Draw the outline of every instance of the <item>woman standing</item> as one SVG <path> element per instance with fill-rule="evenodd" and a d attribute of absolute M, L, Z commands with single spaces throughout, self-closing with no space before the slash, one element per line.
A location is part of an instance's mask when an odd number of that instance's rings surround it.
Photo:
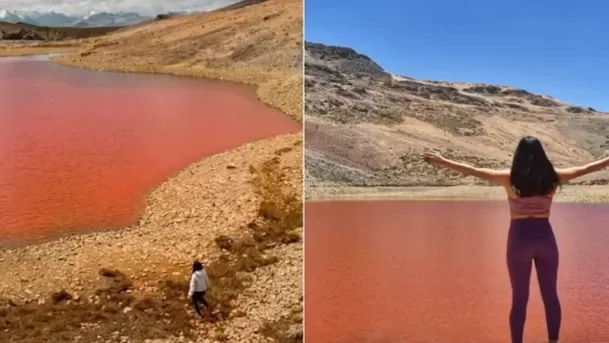
<path fill-rule="evenodd" d="M 583 166 L 564 169 L 555 169 L 549 160 L 539 140 L 531 136 L 521 139 L 514 154 L 511 169 L 497 170 L 475 167 L 447 159 L 435 154 L 426 154 L 424 160 L 430 164 L 455 170 L 463 174 L 477 177 L 503 187 L 507 193 L 511 216 L 507 247 L 507 264 L 512 290 L 512 306 L 510 314 L 510 322 L 511 338 L 513 343 L 522 343 L 532 266 L 534 261 L 545 310 L 549 342 L 553 343 L 558 341 L 561 321 L 561 308 L 557 292 L 557 278 L 559 255 L 555 237 L 549 221 L 550 209 L 555 192 L 559 186 L 573 179 L 602 169 L 609 166 L 609 157 Z"/>

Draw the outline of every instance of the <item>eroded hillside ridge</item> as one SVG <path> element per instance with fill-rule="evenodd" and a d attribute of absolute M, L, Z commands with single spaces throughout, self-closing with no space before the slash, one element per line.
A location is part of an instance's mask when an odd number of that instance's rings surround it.
<path fill-rule="evenodd" d="M 122 29 L 118 26 L 110 27 L 50 27 L 38 26 L 25 23 L 10 23 L 0 21 L 0 41 L 5 40 L 11 41 L 15 40 L 36 41 L 58 41 L 87 38 L 100 36 Z"/>
<path fill-rule="evenodd" d="M 350 48 L 331 46 L 326 46 L 322 44 L 312 43 L 306 42 L 306 52 L 307 56 L 306 61 L 307 71 L 314 75 L 326 73 L 333 74 L 340 79 L 341 74 L 368 76 L 383 78 L 387 78 L 391 76 L 382 69 L 383 68 L 373 61 L 368 56 L 360 54 Z"/>
<path fill-rule="evenodd" d="M 307 181 L 310 186 L 330 185 L 368 186 L 417 186 L 470 184 L 477 181 L 453 173 L 432 168 L 421 161 L 421 154 L 427 149 L 434 149 L 449 157 L 488 167 L 505 167 L 509 165 L 516 142 L 524 135 L 535 135 L 541 139 L 555 164 L 559 166 L 584 163 L 604 154 L 609 145 L 608 116 L 590 107 L 573 106 L 546 95 L 535 94 L 525 90 L 506 86 L 419 80 L 389 73 L 367 56 L 345 47 L 337 47 L 307 42 L 305 46 L 306 134 L 306 157 Z M 606 183 L 607 175 L 600 173 L 583 180 L 584 184 Z"/>

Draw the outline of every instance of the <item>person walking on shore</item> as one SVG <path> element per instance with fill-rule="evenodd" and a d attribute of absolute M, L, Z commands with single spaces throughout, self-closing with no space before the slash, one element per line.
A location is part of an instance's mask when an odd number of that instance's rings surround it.
<path fill-rule="evenodd" d="M 209 286 L 209 279 L 206 271 L 203 266 L 199 261 L 195 261 L 192 266 L 192 272 L 189 289 L 188 297 L 192 302 L 196 318 L 203 318 L 200 309 L 199 304 L 203 304 L 208 311 L 211 308 L 205 298 L 206 292 Z"/>
<path fill-rule="evenodd" d="M 609 157 L 582 166 L 556 170 L 548 158 L 540 141 L 534 137 L 529 136 L 521 139 L 514 153 L 511 169 L 497 170 L 476 167 L 447 159 L 437 154 L 425 154 L 424 159 L 427 163 L 454 170 L 463 174 L 477 177 L 503 187 L 506 191 L 511 214 L 511 221 L 508 234 L 506 259 L 512 290 L 512 305 L 509 318 L 512 343 L 522 343 L 529 292 L 530 279 L 533 261 L 536 268 L 540 290 L 545 309 L 549 343 L 558 343 L 562 312 L 557 292 L 557 281 L 559 254 L 556 240 L 549 219 L 551 204 L 557 188 L 573 179 L 602 169 L 609 166 Z"/>

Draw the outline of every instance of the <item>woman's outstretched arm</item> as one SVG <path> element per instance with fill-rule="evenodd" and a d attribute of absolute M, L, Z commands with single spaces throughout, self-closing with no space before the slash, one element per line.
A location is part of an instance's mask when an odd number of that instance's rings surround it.
<path fill-rule="evenodd" d="M 424 159 L 427 163 L 454 170 L 465 175 L 470 175 L 500 185 L 504 186 L 509 183 L 510 171 L 509 169 L 497 170 L 486 168 L 478 168 L 465 163 L 457 162 L 443 157 L 437 154 L 425 154 Z"/>
<path fill-rule="evenodd" d="M 561 183 L 565 183 L 571 180 L 582 176 L 588 174 L 601 170 L 608 166 L 609 166 L 609 157 L 608 157 L 595 161 L 583 166 L 567 168 L 555 169 L 559 176 Z"/>

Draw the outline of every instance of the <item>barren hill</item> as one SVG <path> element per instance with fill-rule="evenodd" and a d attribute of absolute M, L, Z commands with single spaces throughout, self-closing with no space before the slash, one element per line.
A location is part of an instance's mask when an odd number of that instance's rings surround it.
<path fill-rule="evenodd" d="M 533 135 L 541 139 L 555 165 L 560 166 L 586 163 L 604 154 L 609 147 L 609 116 L 593 109 L 569 105 L 549 96 L 534 94 L 525 90 L 505 86 L 427 81 L 390 74 L 368 57 L 349 48 L 329 46 L 306 42 L 305 47 L 306 174 L 307 186 L 442 186 L 471 184 L 479 181 L 428 166 L 420 158 L 425 149 L 433 149 L 450 158 L 486 167 L 508 167 L 517 142 L 523 135 Z M 579 182 L 585 184 L 607 184 L 609 173 L 593 174 Z"/>
<path fill-rule="evenodd" d="M 84 40 L 81 46 L 83 50 L 79 55 L 67 55 L 58 59 L 61 63 L 92 69 L 127 72 L 148 72 L 205 77 L 258 85 L 258 94 L 262 101 L 282 110 L 291 116 L 300 119 L 302 115 L 302 24 L 301 4 L 297 1 L 273 1 L 247 0 L 213 12 L 173 17 L 127 28 L 110 35 Z"/>
<path fill-rule="evenodd" d="M 44 41 L 52 41 L 87 38 L 99 36 L 122 29 L 122 27 L 98 27 L 90 28 L 68 27 L 46 27 L 33 25 L 25 23 L 16 23 L 0 22 L 0 40 L 21 40 Z"/>

